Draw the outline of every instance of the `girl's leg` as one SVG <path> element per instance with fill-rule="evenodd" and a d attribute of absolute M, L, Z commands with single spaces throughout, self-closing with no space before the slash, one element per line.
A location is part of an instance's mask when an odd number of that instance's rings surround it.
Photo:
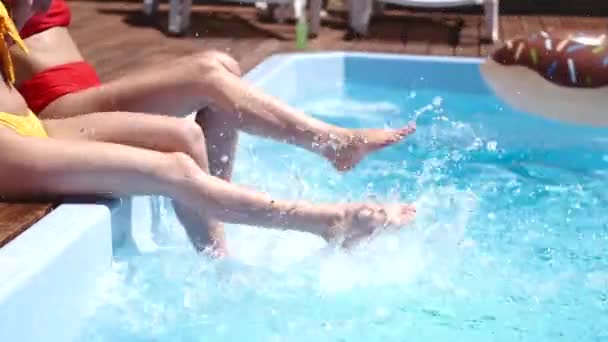
<path fill-rule="evenodd" d="M 182 153 L 166 153 L 112 143 L 81 141 L 77 142 L 59 139 L 23 137 L 4 127 L 0 127 L 0 144 L 3 150 L 3 158 L 0 164 L 0 193 L 7 197 L 35 196 L 40 194 L 59 195 L 106 194 L 117 196 L 127 196 L 149 194 L 166 195 L 187 206 L 192 210 L 221 221 L 274 228 L 306 231 L 331 239 L 343 236 L 348 241 L 372 234 L 379 227 L 385 225 L 406 225 L 413 219 L 414 209 L 408 204 L 399 204 L 387 206 L 367 205 L 315 205 L 303 202 L 291 202 L 274 200 L 263 194 L 240 187 L 204 173 L 192 158 Z"/>
<path fill-rule="evenodd" d="M 339 170 L 349 170 L 369 153 L 397 142 L 414 131 L 414 127 L 406 127 L 402 129 L 364 129 L 360 130 L 346 129 L 325 123 L 289 106 L 256 88 L 241 79 L 237 63 L 227 55 L 215 52 L 207 52 L 171 61 L 171 63 L 135 72 L 96 88 L 64 96 L 52 103 L 41 113 L 42 117 L 62 117 L 91 112 L 112 111 L 116 110 L 181 115 L 197 111 L 211 103 L 217 107 L 226 125 L 239 130 L 293 144 L 324 156 Z M 210 139 L 210 143 L 221 147 L 225 141 Z"/>
<path fill-rule="evenodd" d="M 209 162 L 209 166 L 210 174 L 221 178 L 227 181 L 231 180 L 238 139 L 238 131 L 226 122 L 222 113 L 216 109 L 209 106 L 198 112 L 196 118 L 196 122 L 202 127 L 204 127 L 204 132 Z"/>
<path fill-rule="evenodd" d="M 164 152 L 181 152 L 190 156 L 204 172 L 209 172 L 208 161 L 205 146 L 205 140 L 201 129 L 195 122 L 186 119 L 136 113 L 109 112 L 88 114 L 66 119 L 52 120 L 45 120 L 45 126 L 49 134 L 54 137 L 69 140 L 85 140 L 115 143 Z M 195 247 L 200 251 L 210 246 L 215 253 L 223 254 L 227 251 L 223 227 L 220 223 L 191 210 L 178 202 L 174 202 L 175 210 L 189 237 Z"/>

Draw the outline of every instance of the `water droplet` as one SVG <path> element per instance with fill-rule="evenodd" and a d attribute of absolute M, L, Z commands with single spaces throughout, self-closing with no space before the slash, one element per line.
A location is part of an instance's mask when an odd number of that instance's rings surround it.
<path fill-rule="evenodd" d="M 376 310 L 376 315 L 380 318 L 384 318 L 388 316 L 388 310 L 382 307 L 378 307 Z"/>
<path fill-rule="evenodd" d="M 436 96 L 432 101 L 432 105 L 436 107 L 440 107 L 442 105 L 442 101 L 443 101 L 442 97 L 438 96 Z"/>
<path fill-rule="evenodd" d="M 227 163 L 229 161 L 229 157 L 227 155 L 223 155 L 221 158 L 221 162 L 223 163 Z"/>
<path fill-rule="evenodd" d="M 466 239 L 462 241 L 461 246 L 464 248 L 472 248 L 476 245 L 474 240 L 470 239 Z"/>
<path fill-rule="evenodd" d="M 192 298 L 192 293 L 188 290 L 187 289 L 184 293 L 183 303 L 183 307 L 187 309 L 189 309 L 193 307 Z"/>
<path fill-rule="evenodd" d="M 386 250 L 391 253 L 394 253 L 398 251 L 399 249 L 399 242 L 398 238 L 394 237 L 395 238 L 388 239 L 386 242 Z"/>

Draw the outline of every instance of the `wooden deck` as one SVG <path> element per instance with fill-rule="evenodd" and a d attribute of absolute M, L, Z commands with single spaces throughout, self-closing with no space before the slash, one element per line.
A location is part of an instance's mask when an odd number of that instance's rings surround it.
<path fill-rule="evenodd" d="M 149 20 L 141 15 L 142 0 L 83 0 L 69 2 L 73 13 L 71 31 L 86 58 L 97 68 L 102 80 L 111 80 L 145 64 L 170 62 L 173 58 L 205 49 L 219 49 L 232 55 L 242 64 L 243 70 L 248 70 L 273 53 L 294 51 L 294 34 L 292 25 L 264 24 L 257 21 L 252 7 L 232 5 L 194 5 L 191 32 L 185 37 L 178 38 L 166 36 L 167 16 L 166 5 L 161 6 L 161 12 L 155 20 Z M 318 38 L 310 42 L 309 51 L 340 50 L 459 56 L 485 56 L 492 47 L 479 42 L 484 28 L 482 15 L 476 9 L 445 12 L 398 10 L 391 10 L 382 18 L 372 22 L 370 35 L 365 41 L 344 41 L 345 13 L 337 5 L 332 5 L 330 18 L 325 23 Z M 529 1 L 509 2 L 508 7 L 501 8 L 501 38 L 507 38 L 544 29 L 599 31 L 607 28 L 608 22 L 604 17 L 596 17 L 608 13 L 608 6 L 595 0 L 579 0 L 576 6 L 571 6 L 571 0 L 557 0 L 542 8 L 542 0 L 530 8 Z M 0 203 L 0 247 L 18 235 L 54 208 L 55 203 Z M 536 13 L 553 13 L 550 15 L 540 15 Z"/>

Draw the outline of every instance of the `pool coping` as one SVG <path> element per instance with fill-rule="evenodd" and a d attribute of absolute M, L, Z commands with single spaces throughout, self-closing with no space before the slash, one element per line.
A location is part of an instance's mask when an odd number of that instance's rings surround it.
<path fill-rule="evenodd" d="M 363 58 L 367 57 L 400 60 L 405 59 L 415 61 L 426 61 L 445 62 L 469 64 L 479 64 L 487 58 L 473 57 L 447 56 L 423 55 L 373 52 L 338 51 L 332 51 L 328 52 L 301 52 L 279 53 L 273 55 L 265 59 L 247 73 L 243 78 L 249 81 L 260 82 L 269 75 L 262 75 L 263 72 L 267 72 L 293 60 L 304 58 L 343 57 L 356 57 Z"/>

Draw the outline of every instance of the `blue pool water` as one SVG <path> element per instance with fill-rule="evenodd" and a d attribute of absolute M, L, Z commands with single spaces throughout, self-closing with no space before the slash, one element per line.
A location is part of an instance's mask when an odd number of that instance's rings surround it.
<path fill-rule="evenodd" d="M 324 120 L 351 127 L 398 127 L 416 118 L 418 131 L 404 142 L 374 155 L 349 174 L 339 174 L 318 157 L 288 146 L 244 135 L 240 143 L 235 180 L 283 198 L 301 198 L 313 201 L 404 200 L 417 202 L 419 216 L 413 229 L 385 235 L 349 253 L 327 250 L 320 239 L 304 234 L 233 226 L 227 227 L 233 258 L 214 262 L 196 257 L 168 205 L 162 227 L 155 238 L 160 248 L 140 254 L 118 253 L 111 272 L 102 281 L 81 341 L 504 341 L 603 341 L 608 339 L 608 150 L 598 131 L 554 123 L 512 112 L 492 97 L 429 89 L 417 91 L 385 88 L 354 83 L 342 97 L 329 94 L 294 100 L 292 104 Z"/>

